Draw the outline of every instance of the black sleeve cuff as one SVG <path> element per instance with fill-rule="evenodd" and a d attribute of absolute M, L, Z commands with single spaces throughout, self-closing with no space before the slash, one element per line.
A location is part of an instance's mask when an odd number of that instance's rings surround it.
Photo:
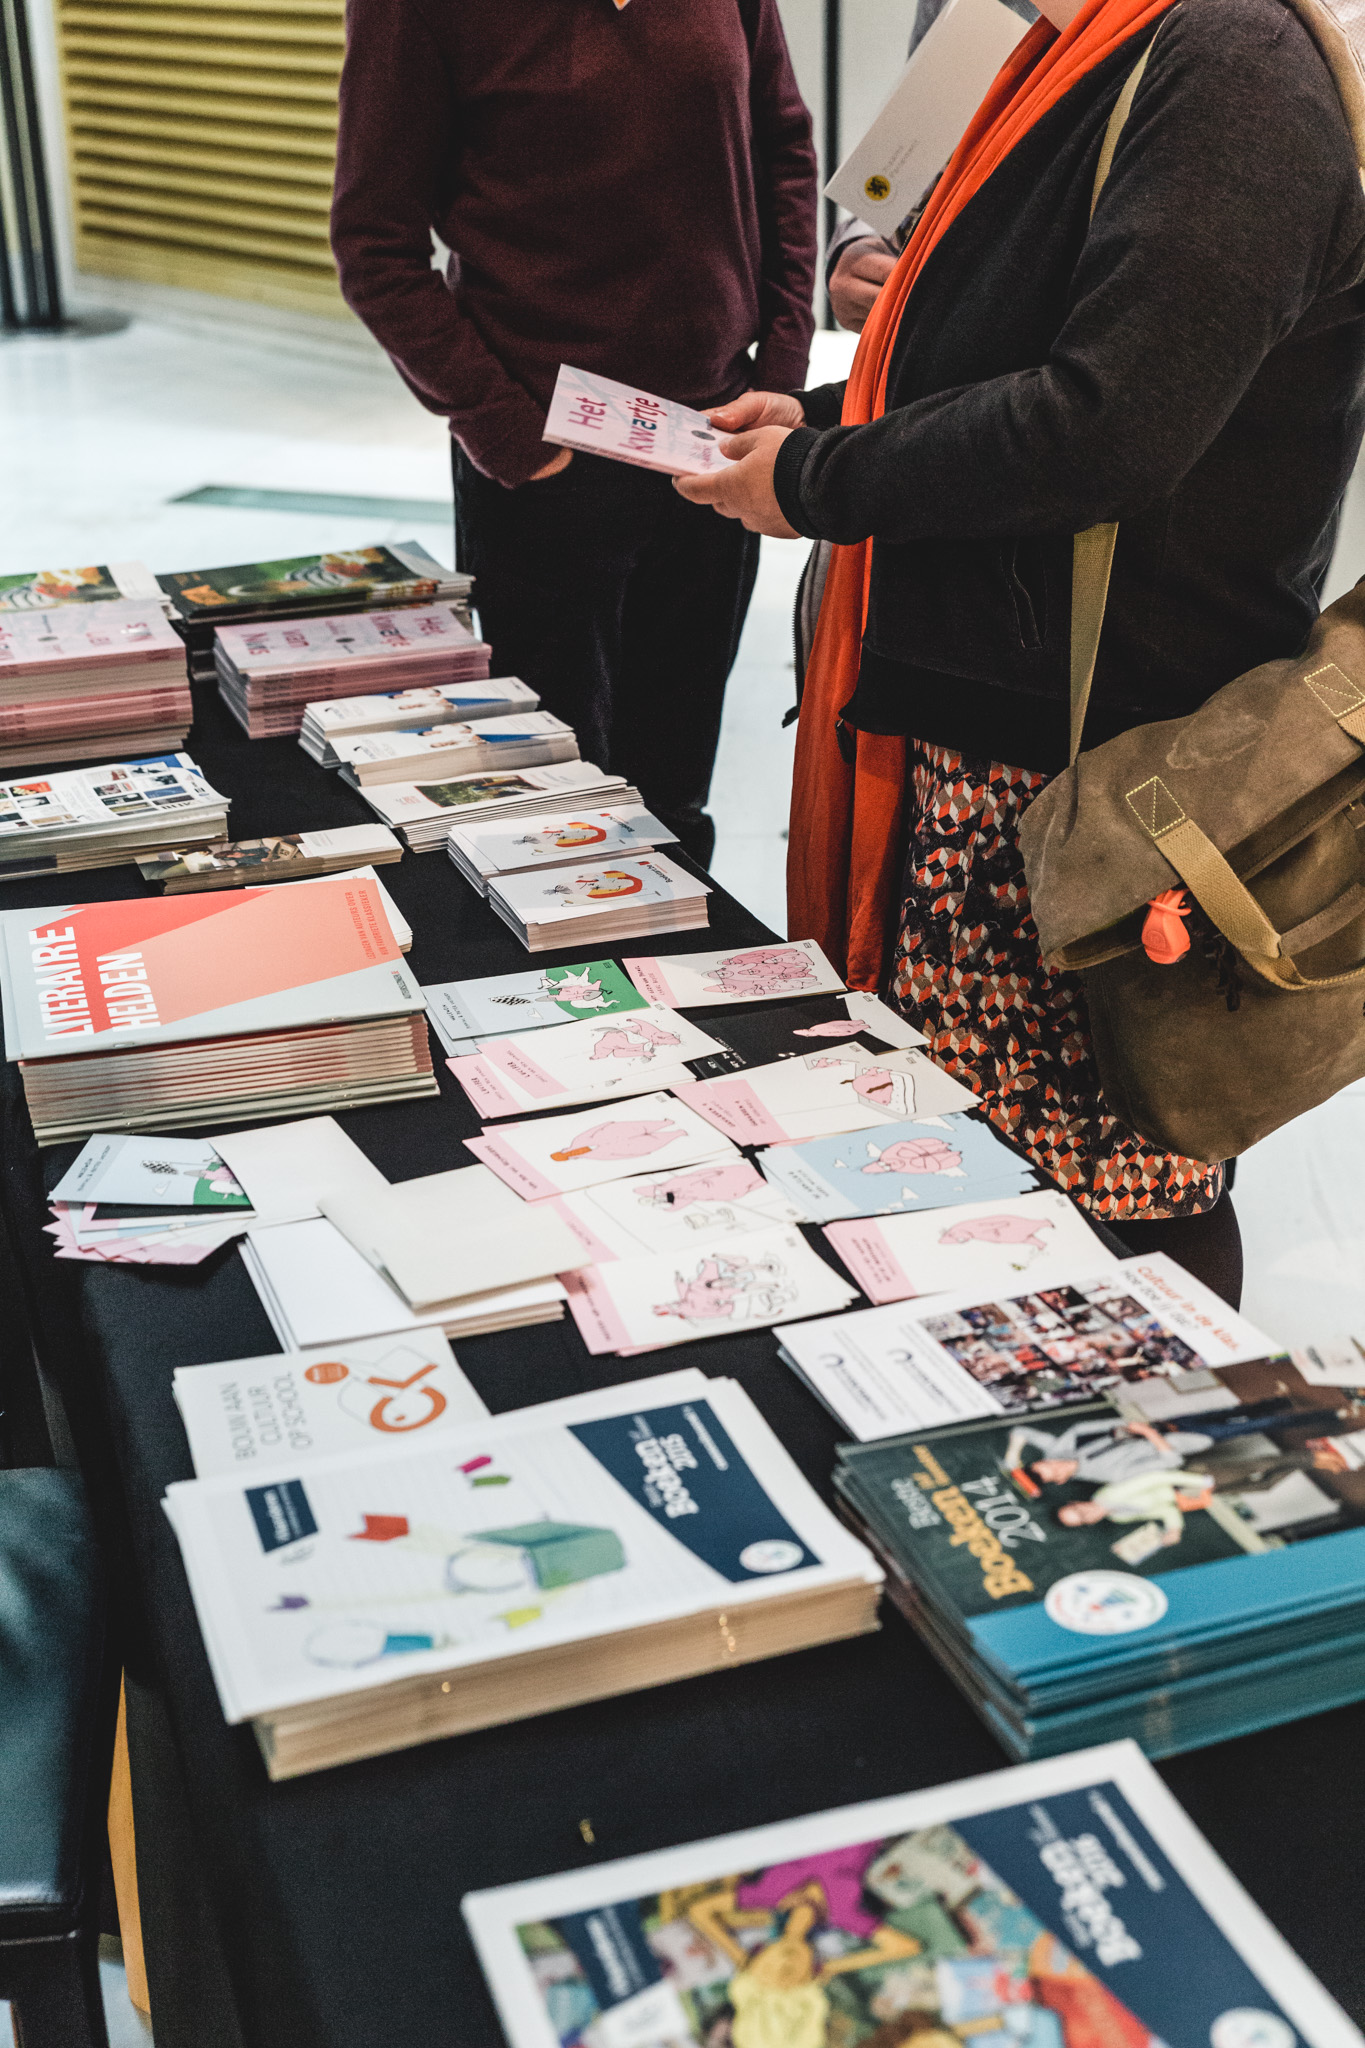
<path fill-rule="evenodd" d="M 805 425 L 816 428 L 827 428 L 841 425 L 846 384 L 841 382 L 792 393 L 803 408 Z"/>
<path fill-rule="evenodd" d="M 804 426 L 789 433 L 778 452 L 773 479 L 775 493 L 784 518 L 798 532 L 810 538 L 816 538 L 802 506 L 800 491 L 801 480 L 807 458 L 819 435 L 818 430 Z"/>

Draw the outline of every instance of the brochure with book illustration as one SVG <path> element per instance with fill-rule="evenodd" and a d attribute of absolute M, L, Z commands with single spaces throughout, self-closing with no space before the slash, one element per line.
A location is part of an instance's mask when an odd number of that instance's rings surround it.
<path fill-rule="evenodd" d="M 638 387 L 564 365 L 559 370 L 544 429 L 546 442 L 671 475 L 707 475 L 727 465 L 719 445 L 722 436 L 712 427 L 706 415 L 687 406 L 640 391 Z"/>
<path fill-rule="evenodd" d="M 271 1471 L 173 1484 L 164 1503 L 178 1539 L 224 1713 L 229 1722 L 253 1720 L 271 1775 L 278 1777 L 871 1628 L 882 1576 L 865 1548 L 824 1507 L 741 1388 L 721 1379 L 694 1398 L 651 1400 L 648 1385 L 598 1391 L 548 1417 L 533 1410 L 488 1418 L 423 1442 L 349 1452 L 301 1466 L 284 1458 Z"/>
<path fill-rule="evenodd" d="M 499 1125 L 463 1143 L 525 1200 L 537 1201 L 650 1170 L 674 1170 L 720 1159 L 738 1159 L 733 1143 L 673 1095 L 658 1092 L 615 1107 L 592 1105 L 564 1114 Z"/>
<path fill-rule="evenodd" d="M 809 1220 L 830 1223 L 837 1219 L 939 1208 L 1018 1195 L 1037 1184 L 1029 1165 L 976 1116 L 952 1111 L 943 1115 L 923 1114 L 877 1128 L 763 1151 L 758 1162 L 766 1177 L 802 1208 Z"/>
<path fill-rule="evenodd" d="M 700 1238 L 688 1251 L 626 1257 L 565 1274 L 570 1311 L 590 1353 L 629 1353 L 774 1325 L 790 1315 L 820 1316 L 846 1307 L 857 1292 L 809 1246 L 798 1229 L 787 1227 L 754 1232 L 743 1237 Z"/>
<path fill-rule="evenodd" d="M 653 1252 L 686 1256 L 699 1241 L 714 1242 L 804 1221 L 800 1212 L 771 1187 L 747 1160 L 729 1157 L 706 1164 L 674 1171 L 636 1175 L 554 1198 L 553 1207 L 575 1232 L 589 1259 L 596 1264 Z"/>
<path fill-rule="evenodd" d="M 177 1368 L 172 1386 L 198 1478 L 275 1466 L 283 1459 L 306 1461 L 369 1444 L 386 1445 L 442 1433 L 487 1415 L 487 1408 L 468 1381 L 439 1329 L 420 1329 L 408 1334 L 316 1349 Z"/>
<path fill-rule="evenodd" d="M 400 861 L 403 847 L 387 828 L 376 824 L 275 835 L 237 841 L 216 841 L 194 848 L 174 848 L 138 861 L 143 880 L 171 894 L 295 880 L 313 874 L 334 873 L 357 867 Z"/>
<path fill-rule="evenodd" d="M 919 1051 L 894 1050 L 874 1053 L 836 1044 L 828 1050 L 806 1052 L 724 1078 L 694 1082 L 678 1092 L 681 1098 L 738 1143 L 779 1146 L 840 1132 L 849 1133 L 974 1105 L 975 1097 Z"/>
<path fill-rule="evenodd" d="M 699 928 L 707 924 L 710 886 L 659 852 L 556 868 L 546 873 L 506 874 L 489 877 L 488 902 L 530 950 L 558 948 L 578 941 L 612 943 L 652 930 Z"/>
<path fill-rule="evenodd" d="M 1365 1697 L 1365 1496 L 1347 1447 L 1365 1442 L 1365 1403 L 1353 1392 L 1309 1386 L 1284 1356 L 1191 1372 L 1157 1371 L 1115 1383 L 1107 1397 L 1063 1410 L 1004 1415 L 842 1448 L 835 1482 L 848 1515 L 894 1569 L 894 1598 L 1000 1741 L 1015 1755 L 1054 1753 L 1100 1736 L 1131 1735 L 1157 1756 L 1228 1738 Z"/>
<path fill-rule="evenodd" d="M 1020 1414 L 1085 1402 L 1130 1382 L 1198 1373 L 1267 1359 L 1276 1351 L 1275 1343 L 1162 1253 L 1118 1261 L 1097 1245 L 1080 1261 L 1053 1260 L 1040 1270 L 1038 1290 L 987 1295 L 975 1290 L 873 1308 L 826 1323 L 785 1326 L 779 1333 L 783 1356 L 859 1441 L 975 1416 Z"/>
<path fill-rule="evenodd" d="M 425 730 L 379 731 L 352 737 L 338 736 L 331 745 L 344 779 L 361 789 L 392 783 L 410 783 L 444 775 L 459 776 L 493 770 L 543 766 L 578 759 L 578 744 L 572 729 L 550 712 L 535 711 L 485 719 L 479 724 L 446 722 Z"/>
<path fill-rule="evenodd" d="M 808 1000 L 767 1006 L 725 1017 L 714 1026 L 725 1050 L 698 1068 L 697 1078 L 713 1078 L 818 1051 L 848 1047 L 873 1056 L 890 1046 L 909 1051 L 925 1043 L 924 1036 L 876 997 L 832 994 Z"/>
<path fill-rule="evenodd" d="M 993 2048 L 1360 2048 L 1360 2032 L 1302 1964 L 1202 1836 L 1131 1741 L 980 1776 L 466 1895 L 461 1908 L 511 2048 L 853 2048 L 917 2042 L 939 2048 L 979 2041 Z"/>
<path fill-rule="evenodd" d="M 509 677 L 394 690 L 377 694 L 322 699 L 307 704 L 298 741 L 310 757 L 329 767 L 338 765 L 332 740 L 374 732 L 410 728 L 428 729 L 449 721 L 474 723 L 488 718 L 537 709 L 541 699 L 521 679 Z"/>
<path fill-rule="evenodd" d="M 445 844 L 451 827 L 455 822 L 487 824 L 546 810 L 563 799 L 568 807 L 585 801 L 600 805 L 639 804 L 639 793 L 618 777 L 608 776 L 593 764 L 578 760 L 515 771 L 496 771 L 447 780 L 387 784 L 362 790 L 365 800 L 382 821 L 400 832 L 412 851 L 429 851 Z"/>
<path fill-rule="evenodd" d="M 193 569 L 159 575 L 156 580 L 176 615 L 191 626 L 206 622 L 210 628 L 242 615 L 267 618 L 280 613 L 304 613 L 309 606 L 324 612 L 345 601 L 367 605 L 465 594 L 473 580 L 443 567 L 414 540 L 208 569 Z"/>
<path fill-rule="evenodd" d="M 0 612 L 23 612 L 70 605 L 122 600 L 166 603 L 157 579 L 143 563 L 133 561 L 106 565 L 52 569 L 0 575 Z"/>
<path fill-rule="evenodd" d="M 843 991 L 844 983 L 813 940 L 770 943 L 738 950 L 627 958 L 622 965 L 647 999 L 682 1010 L 721 1004 L 746 1003 Z"/>
<path fill-rule="evenodd" d="M 51 1191 L 49 1199 L 55 1202 L 124 1206 L 135 1211 L 143 1207 L 190 1210 L 251 1210 L 251 1201 L 212 1144 L 204 1140 L 163 1136 L 153 1138 L 104 1133 L 90 1137 L 75 1161 Z"/>
<path fill-rule="evenodd" d="M 950 0 L 913 52 L 903 73 L 868 129 L 825 187 L 825 195 L 890 239 L 946 165 L 993 80 L 1026 31 L 1025 19 L 999 0 Z"/>
<path fill-rule="evenodd" d="M 880 1304 L 946 1291 L 1006 1289 L 1061 1263 L 1073 1273 L 1113 1257 L 1076 1207 L 1060 1192 L 1049 1190 L 996 1200 L 964 1204 L 951 1210 L 838 1221 L 826 1226 L 824 1235 L 870 1301 Z"/>
<path fill-rule="evenodd" d="M 692 1081 L 695 1062 L 717 1052 L 717 1040 L 671 1010 L 649 1007 L 614 1018 L 588 1018 L 547 1028 L 530 1037 L 523 1033 L 484 1041 L 480 1052 L 451 1059 L 449 1067 L 480 1115 L 497 1119 L 530 1111 L 666 1089 Z"/>
<path fill-rule="evenodd" d="M 58 873 L 124 863 L 145 851 L 224 836 L 229 800 L 212 788 L 188 754 L 173 753 L 0 782 L 0 878 L 47 872 Z"/>
<path fill-rule="evenodd" d="M 426 986 L 423 990 L 430 1022 L 451 1056 L 478 1050 L 476 1040 L 552 1026 L 579 1018 L 613 1016 L 647 1007 L 646 1002 L 614 961 L 596 960 L 467 981 Z"/>
<path fill-rule="evenodd" d="M 520 822 L 495 828 L 452 827 L 448 842 L 449 858 L 481 894 L 487 894 L 490 878 L 504 874 L 577 865 L 587 858 L 612 860 L 676 843 L 676 835 L 650 812 L 629 805 L 605 809 L 529 816 Z"/>

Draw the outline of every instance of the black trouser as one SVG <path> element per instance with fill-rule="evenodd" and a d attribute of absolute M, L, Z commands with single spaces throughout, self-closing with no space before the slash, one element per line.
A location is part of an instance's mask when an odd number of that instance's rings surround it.
<path fill-rule="evenodd" d="M 705 811 L 720 729 L 725 685 L 736 654 L 757 571 L 759 539 L 734 522 L 678 496 L 669 477 L 581 453 L 559 475 L 510 490 L 482 475 L 454 443 L 457 565 L 477 579 L 474 595 L 496 675 L 517 675 L 539 693 L 545 707 L 575 727 L 582 756 L 638 785 L 647 806 L 675 831 L 686 850 L 705 865 L 711 857 L 716 829 Z"/>

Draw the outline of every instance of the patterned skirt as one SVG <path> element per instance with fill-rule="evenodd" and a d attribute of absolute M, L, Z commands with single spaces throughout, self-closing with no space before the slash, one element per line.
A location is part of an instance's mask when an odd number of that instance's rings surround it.
<path fill-rule="evenodd" d="M 1043 966 L 1017 838 L 1021 815 L 1049 779 L 1043 774 L 964 758 L 948 749 L 911 740 L 907 745 L 909 836 L 902 921 L 892 986 L 903 1013 L 925 1034 L 935 1061 L 976 1090 L 991 1121 L 1022 1148 L 1034 1165 L 1102 1221 L 1196 1215 L 1214 1204 L 1223 1190 L 1223 1168 L 1156 1151 L 1110 1112 L 1103 1096 L 1091 1046 L 1083 986 Z"/>

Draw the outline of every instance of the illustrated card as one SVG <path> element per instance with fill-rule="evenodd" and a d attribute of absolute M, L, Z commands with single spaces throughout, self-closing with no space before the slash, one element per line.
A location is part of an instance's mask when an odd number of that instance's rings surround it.
<path fill-rule="evenodd" d="M 591 1018 L 562 1024 L 537 1033 L 532 1041 L 524 1034 L 484 1041 L 479 1052 L 450 1059 L 449 1067 L 480 1115 L 500 1117 L 573 1103 L 637 1094 L 690 1083 L 695 1071 L 688 1063 L 718 1051 L 717 1040 L 672 1011 L 653 1007 L 612 1019 Z"/>
<path fill-rule="evenodd" d="M 763 1152 L 758 1161 L 765 1176 L 816 1221 L 936 1208 L 1020 1194 L 1037 1183 L 1027 1163 L 976 1117 L 952 1112 L 940 1116 L 920 1115 L 866 1132 L 854 1132 Z"/>
<path fill-rule="evenodd" d="M 716 1005 L 745 1003 L 842 991 L 845 985 L 814 940 L 780 942 L 728 951 L 686 953 L 628 959 L 622 964 L 638 988 L 652 1001 L 685 1010 Z"/>
<path fill-rule="evenodd" d="M 772 1325 L 794 1314 L 819 1316 L 846 1306 L 856 1293 L 808 1244 L 797 1229 L 785 1228 L 711 1242 L 700 1240 L 686 1255 L 662 1254 L 620 1260 L 564 1275 L 570 1310 L 591 1353 L 624 1352 L 662 1347 Z"/>
<path fill-rule="evenodd" d="M 732 1142 L 675 1096 L 658 1092 L 620 1105 L 589 1105 L 568 1113 L 501 1125 L 464 1144 L 526 1200 L 544 1199 L 651 1169 L 671 1171 L 738 1154 Z"/>
<path fill-rule="evenodd" d="M 873 1055 L 852 1044 L 812 1051 L 720 1079 L 699 1081 L 677 1093 L 738 1143 L 777 1146 L 838 1133 L 854 1132 L 919 1115 L 931 1115 L 972 1106 L 976 1098 L 920 1052 L 895 1050 Z"/>

